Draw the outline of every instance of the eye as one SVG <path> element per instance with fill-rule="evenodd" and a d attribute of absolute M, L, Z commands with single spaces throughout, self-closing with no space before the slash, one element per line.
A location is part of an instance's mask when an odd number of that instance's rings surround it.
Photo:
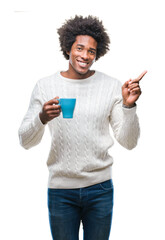
<path fill-rule="evenodd" d="M 82 50 L 82 47 L 77 47 L 77 50 L 80 51 Z"/>
<path fill-rule="evenodd" d="M 89 50 L 89 52 L 91 55 L 95 55 L 95 51 L 91 50 Z"/>

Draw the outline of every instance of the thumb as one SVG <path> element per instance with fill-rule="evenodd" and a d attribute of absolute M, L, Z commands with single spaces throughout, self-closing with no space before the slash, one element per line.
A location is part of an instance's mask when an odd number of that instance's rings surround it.
<path fill-rule="evenodd" d="M 124 83 L 122 87 L 123 88 L 128 88 L 129 82 L 133 79 L 130 79 Z"/>

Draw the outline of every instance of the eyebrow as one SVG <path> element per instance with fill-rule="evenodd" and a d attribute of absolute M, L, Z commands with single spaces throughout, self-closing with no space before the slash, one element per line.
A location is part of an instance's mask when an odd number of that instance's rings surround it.
<path fill-rule="evenodd" d="M 77 46 L 79 46 L 83 47 L 85 46 L 81 44 L 77 44 Z M 90 48 L 90 50 L 92 50 L 96 52 L 96 49 L 94 48 Z"/>

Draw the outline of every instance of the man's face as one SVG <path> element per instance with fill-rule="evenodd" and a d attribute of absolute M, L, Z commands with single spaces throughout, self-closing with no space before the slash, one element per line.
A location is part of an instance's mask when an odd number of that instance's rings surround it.
<path fill-rule="evenodd" d="M 69 71 L 70 71 L 75 75 L 83 75 L 82 77 L 84 78 L 88 76 L 88 73 L 91 66 L 94 62 L 96 57 L 97 45 L 97 43 L 95 39 L 90 36 L 86 35 L 80 35 L 76 37 L 76 40 L 72 46 L 71 51 L 66 53 L 69 55 Z"/>

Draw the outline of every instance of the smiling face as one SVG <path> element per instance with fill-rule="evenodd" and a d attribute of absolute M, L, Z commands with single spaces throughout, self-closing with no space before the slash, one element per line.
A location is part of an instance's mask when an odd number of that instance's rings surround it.
<path fill-rule="evenodd" d="M 90 68 L 93 63 L 94 63 L 96 56 L 97 47 L 97 43 L 93 37 L 86 35 L 80 35 L 76 37 L 76 40 L 72 46 L 71 51 L 66 53 L 69 55 L 69 65 L 68 76 L 69 74 L 70 78 L 77 79 L 83 79 L 89 77 L 91 74 Z"/>

